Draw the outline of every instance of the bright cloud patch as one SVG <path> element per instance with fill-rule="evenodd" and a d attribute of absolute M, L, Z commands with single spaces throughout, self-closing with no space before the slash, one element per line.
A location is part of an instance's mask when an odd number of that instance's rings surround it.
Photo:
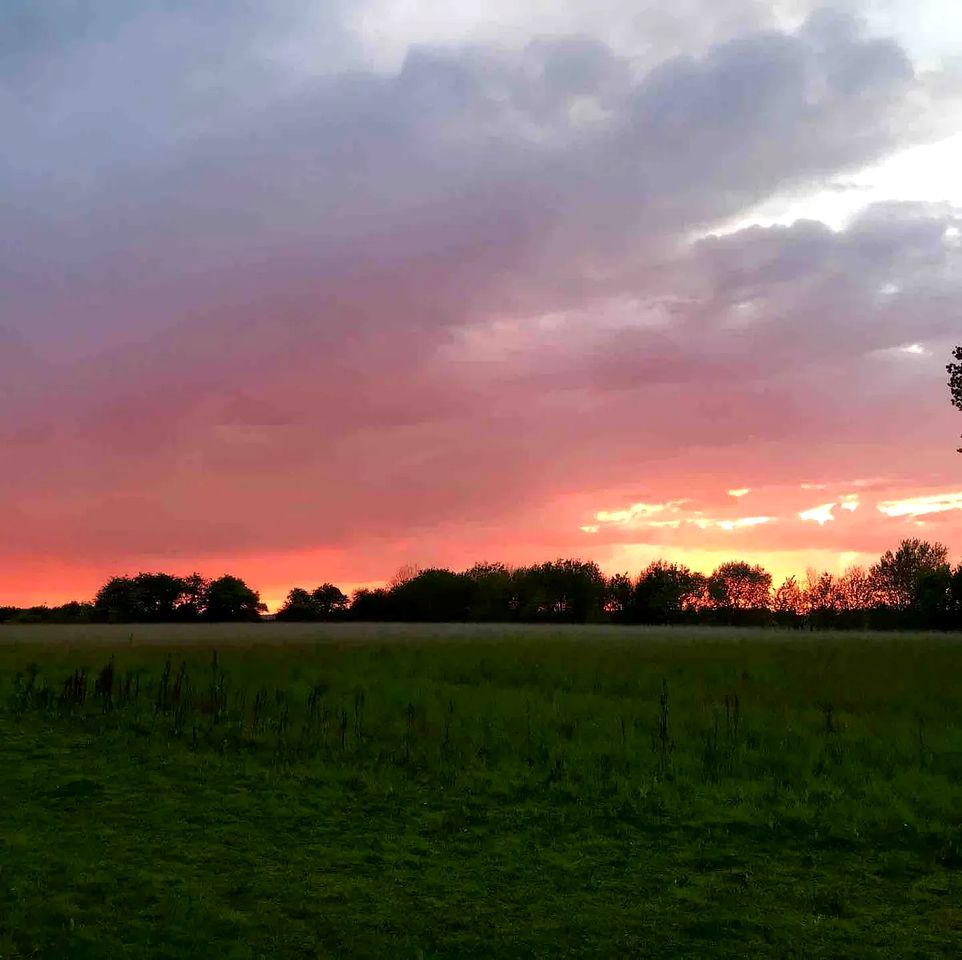
<path fill-rule="evenodd" d="M 768 516 L 757 516 L 740 518 L 716 520 L 703 518 L 690 519 L 686 521 L 702 529 L 717 528 L 722 530 L 729 531 L 748 527 L 752 527 L 774 522 L 776 518 Z"/>
<path fill-rule="evenodd" d="M 681 507 L 689 501 L 681 499 L 659 504 L 650 504 L 641 502 L 635 503 L 624 509 L 613 511 L 600 511 L 595 514 L 595 518 L 599 523 L 624 526 L 635 526 L 650 518 L 666 513 L 678 513 Z"/>
<path fill-rule="evenodd" d="M 858 494 L 850 494 L 842 496 L 840 505 L 842 509 L 852 512 L 856 511 L 860 505 L 860 499 Z"/>
<path fill-rule="evenodd" d="M 817 522 L 820 526 L 835 519 L 833 511 L 836 506 L 836 503 L 827 503 L 798 513 L 799 517 L 803 520 Z"/>
<path fill-rule="evenodd" d="M 928 514 L 939 513 L 962 509 L 962 492 L 957 493 L 937 494 L 900 500 L 882 501 L 877 504 L 877 510 L 890 517 L 901 517 L 914 518 Z"/>
<path fill-rule="evenodd" d="M 740 498 L 743 497 L 751 492 L 750 488 L 738 488 L 736 489 L 731 489 L 727 491 L 729 496 L 736 498 Z"/>
<path fill-rule="evenodd" d="M 685 498 L 660 504 L 636 503 L 625 509 L 610 511 L 599 511 L 594 516 L 596 523 L 580 526 L 584 533 L 596 533 L 604 526 L 625 529 L 678 529 L 684 525 L 695 527 L 701 530 L 719 530 L 728 532 L 775 522 L 777 517 L 764 515 L 729 518 L 718 518 L 706 517 L 702 511 L 682 509 L 691 501 Z"/>

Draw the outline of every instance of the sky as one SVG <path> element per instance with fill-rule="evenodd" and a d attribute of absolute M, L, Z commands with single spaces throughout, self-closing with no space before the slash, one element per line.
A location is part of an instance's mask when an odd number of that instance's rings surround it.
<path fill-rule="evenodd" d="M 332 581 L 347 589 L 388 580 L 398 567 L 582 557 L 630 574 L 658 556 L 705 571 L 730 558 L 752 559 L 781 576 L 867 563 L 909 535 L 943 541 L 962 560 L 962 417 L 949 405 L 944 366 L 962 335 L 962 17 L 957 0 L 680 0 L 676 3 L 548 0 L 218 0 L 0 0 L 0 603 L 29 604 L 91 596 L 107 576 L 150 570 L 242 575 L 275 607 L 290 587 Z"/>

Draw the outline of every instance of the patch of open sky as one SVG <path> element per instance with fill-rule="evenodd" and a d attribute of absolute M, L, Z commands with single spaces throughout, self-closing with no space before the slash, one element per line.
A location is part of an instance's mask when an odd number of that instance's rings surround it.
<path fill-rule="evenodd" d="M 962 133 L 937 142 L 913 147 L 897 153 L 881 162 L 843 179 L 837 179 L 804 192 L 778 194 L 746 212 L 698 233 L 692 240 L 711 235 L 721 236 L 735 233 L 751 226 L 789 226 L 800 220 L 820 221 L 835 231 L 844 229 L 864 210 L 875 203 L 906 202 L 934 203 L 962 208 L 962 179 L 958 176 L 962 167 Z"/>

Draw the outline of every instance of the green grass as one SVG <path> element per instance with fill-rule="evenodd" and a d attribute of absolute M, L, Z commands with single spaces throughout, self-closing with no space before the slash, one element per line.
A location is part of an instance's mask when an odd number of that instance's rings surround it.
<path fill-rule="evenodd" d="M 262 626 L 240 628 L 126 628 L 0 630 L 0 957 L 733 957 L 944 957 L 962 945 L 962 650 L 959 637 L 782 635 L 754 631 Z M 83 705 L 60 702 L 64 679 L 86 666 L 88 695 Z M 97 673 L 114 657 L 113 706 L 92 695 Z M 169 652 L 173 653 L 166 697 L 160 681 Z M 172 689 L 183 661 L 187 672 L 177 700 Z M 130 670 L 130 694 L 116 690 Z"/>

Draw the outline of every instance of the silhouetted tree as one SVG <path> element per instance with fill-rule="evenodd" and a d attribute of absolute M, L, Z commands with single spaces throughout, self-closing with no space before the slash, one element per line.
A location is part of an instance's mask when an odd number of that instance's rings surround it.
<path fill-rule="evenodd" d="M 277 612 L 276 619 L 280 621 L 312 621 L 318 619 L 309 590 L 295 587 L 290 590 L 284 604 Z"/>
<path fill-rule="evenodd" d="M 128 622 L 135 621 L 143 614 L 137 602 L 133 578 L 127 577 L 114 577 L 107 581 L 99 590 L 95 598 L 94 605 L 97 618 L 109 622 Z"/>
<path fill-rule="evenodd" d="M 324 619 L 335 619 L 343 615 L 347 608 L 348 598 L 338 587 L 330 583 L 325 583 L 314 589 L 312 597 Z"/>
<path fill-rule="evenodd" d="M 630 621 L 631 612 L 634 595 L 634 585 L 626 572 L 614 575 L 608 579 L 604 608 L 609 617 L 616 623 L 624 623 Z"/>
<path fill-rule="evenodd" d="M 951 629 L 958 630 L 962 630 L 962 563 L 952 573 L 950 583 L 950 587 L 952 598 L 951 602 L 950 621 Z"/>
<path fill-rule="evenodd" d="M 926 629 L 943 630 L 951 629 L 955 624 L 955 598 L 953 594 L 953 574 L 947 564 L 933 570 L 925 570 L 920 574 L 916 583 L 912 607 L 912 626 Z"/>
<path fill-rule="evenodd" d="M 509 621 L 563 623 L 698 623 L 808 625 L 813 628 L 883 628 L 962 629 L 962 565 L 951 569 L 944 545 L 912 539 L 885 553 L 869 571 L 852 566 L 841 575 L 809 570 L 804 590 L 789 576 L 773 594 L 770 573 L 740 560 L 722 564 L 708 578 L 677 563 L 651 562 L 633 585 L 626 573 L 605 577 L 596 563 L 564 559 L 512 569 L 501 563 L 480 563 L 461 573 L 443 569 L 401 568 L 389 588 L 357 590 L 349 603 L 341 589 L 327 582 L 312 590 L 293 587 L 277 617 L 281 620 L 328 620 L 342 617 L 372 621 Z M 230 621 L 259 619 L 265 608 L 257 593 L 236 577 L 224 576 L 212 582 L 195 573 L 183 578 L 164 573 L 140 573 L 134 576 L 114 577 L 101 587 L 93 603 L 71 602 L 58 607 L 0 607 L 0 623 L 156 622 L 184 620 Z"/>
<path fill-rule="evenodd" d="M 732 561 L 720 565 L 708 579 L 708 597 L 717 619 L 729 624 L 761 624 L 767 620 L 772 580 L 771 574 L 758 565 L 751 565 L 742 561 Z"/>
<path fill-rule="evenodd" d="M 794 576 L 789 576 L 777 589 L 773 595 L 771 604 L 773 616 L 776 624 L 780 626 L 791 627 L 797 627 L 802 626 L 806 609 L 805 597 Z"/>
<path fill-rule="evenodd" d="M 311 591 L 301 588 L 294 588 L 290 591 L 283 607 L 278 611 L 276 619 L 283 621 L 326 621 L 338 619 L 346 613 L 349 598 L 334 584 L 325 583 Z"/>
<path fill-rule="evenodd" d="M 219 622 L 259 621 L 261 612 L 266 611 L 266 605 L 261 602 L 258 593 L 251 589 L 242 579 L 229 575 L 225 575 L 209 584 L 206 594 L 206 601 L 203 613 L 204 620 Z"/>
<path fill-rule="evenodd" d="M 956 408 L 962 410 L 962 345 L 955 348 L 953 355 L 955 362 L 950 362 L 946 368 L 949 375 L 949 379 L 948 384 L 950 392 L 951 401 Z M 962 452 L 961 447 L 958 452 Z"/>
<path fill-rule="evenodd" d="M 556 561 L 520 568 L 512 576 L 514 596 L 513 601 L 519 620 L 531 622 L 563 622 L 580 623 L 600 621 L 603 617 L 607 581 L 596 563 L 560 558 Z"/>
<path fill-rule="evenodd" d="M 895 552 L 887 551 L 871 569 L 870 574 L 873 585 L 880 602 L 897 610 L 907 610 L 914 602 L 919 581 L 923 574 L 934 572 L 948 564 L 948 549 L 940 543 L 931 543 L 914 538 L 903 540 Z"/>
<path fill-rule="evenodd" d="M 858 565 L 848 567 L 839 579 L 839 588 L 843 597 L 845 608 L 849 610 L 867 609 L 873 606 L 877 601 L 874 583 L 868 571 Z"/>
<path fill-rule="evenodd" d="M 398 568 L 388 583 L 388 590 L 392 590 L 397 587 L 402 585 L 417 576 L 421 571 L 421 567 L 417 564 L 410 563 L 404 564 Z"/>
<path fill-rule="evenodd" d="M 189 605 L 188 584 L 185 579 L 164 573 L 140 573 L 133 577 L 114 577 L 100 588 L 94 602 L 95 617 L 110 622 L 171 622 L 183 618 L 183 610 Z"/>
<path fill-rule="evenodd" d="M 807 585 L 804 596 L 809 626 L 813 629 L 828 629 L 835 625 L 840 612 L 844 609 L 843 593 L 836 577 L 830 572 L 818 572 L 811 568 L 807 573 Z"/>
<path fill-rule="evenodd" d="M 392 610 L 389 592 L 383 588 L 370 589 L 365 587 L 354 591 L 348 613 L 351 619 L 366 621 L 385 621 L 395 619 Z"/>
<path fill-rule="evenodd" d="M 639 576 L 634 589 L 628 618 L 633 622 L 656 624 L 672 624 L 687 619 L 704 595 L 706 586 L 706 578 L 681 564 L 654 561 Z"/>
<path fill-rule="evenodd" d="M 95 619 L 93 604 L 84 602 L 72 601 L 59 606 L 49 607 L 45 605 L 39 605 L 24 609 L 13 607 L 0 608 L 0 623 L 7 622 L 17 624 L 64 624 L 87 623 L 91 622 Z"/>
<path fill-rule="evenodd" d="M 468 576 L 443 569 L 430 569 L 421 571 L 393 587 L 389 594 L 390 604 L 399 620 L 419 622 L 462 622 L 468 619 L 475 590 L 475 584 Z"/>
<path fill-rule="evenodd" d="M 182 592 L 176 608 L 177 619 L 189 621 L 199 619 L 205 609 L 210 582 L 195 571 L 182 579 Z"/>
<path fill-rule="evenodd" d="M 516 613 L 516 600 L 512 578 L 512 572 L 504 563 L 477 563 L 463 574 L 473 583 L 473 595 L 470 612 L 471 621 L 496 622 L 505 622 L 513 619 Z"/>
<path fill-rule="evenodd" d="M 51 608 L 51 618 L 49 622 L 66 623 L 88 623 L 94 619 L 94 605 L 89 602 L 71 601 L 61 605 Z"/>

